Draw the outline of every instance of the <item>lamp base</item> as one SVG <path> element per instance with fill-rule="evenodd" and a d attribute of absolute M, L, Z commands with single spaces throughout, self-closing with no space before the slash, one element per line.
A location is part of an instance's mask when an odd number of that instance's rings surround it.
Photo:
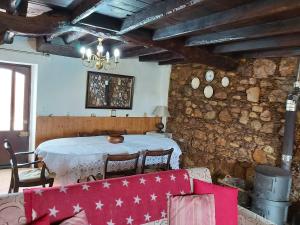
<path fill-rule="evenodd" d="M 156 128 L 158 129 L 157 132 L 160 133 L 165 133 L 162 131 L 164 127 L 164 124 L 161 122 L 156 124 Z"/>

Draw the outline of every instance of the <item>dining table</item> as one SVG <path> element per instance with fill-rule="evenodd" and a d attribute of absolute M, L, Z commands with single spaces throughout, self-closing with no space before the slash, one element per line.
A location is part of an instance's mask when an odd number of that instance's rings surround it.
<path fill-rule="evenodd" d="M 74 183 L 79 179 L 85 178 L 90 175 L 103 174 L 104 165 L 107 154 L 130 154 L 140 152 L 147 150 L 159 150 L 157 149 L 167 150 L 173 148 L 174 150 L 171 157 L 170 165 L 172 169 L 179 169 L 179 158 L 182 153 L 181 149 L 173 139 L 161 136 L 145 135 L 123 135 L 124 139 L 123 143 L 113 144 L 108 141 L 106 136 L 78 137 L 60 138 L 46 141 L 40 144 L 36 149 L 36 154 L 43 159 L 50 173 L 55 173 L 55 179 L 59 184 L 64 185 Z M 156 164 L 164 162 L 167 157 L 149 157 L 146 162 L 146 165 Z M 109 164 L 109 169 L 113 171 L 119 170 L 129 165 L 123 165 L 117 162 Z M 139 160 L 139 165 L 141 165 L 141 156 Z"/>

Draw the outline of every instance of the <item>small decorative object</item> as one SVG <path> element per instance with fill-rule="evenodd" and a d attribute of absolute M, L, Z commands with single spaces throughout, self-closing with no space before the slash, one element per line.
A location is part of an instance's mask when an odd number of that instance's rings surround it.
<path fill-rule="evenodd" d="M 206 98 L 211 98 L 213 96 L 213 92 L 214 92 L 212 87 L 208 85 L 209 86 L 206 86 L 204 90 L 204 94 Z"/>
<path fill-rule="evenodd" d="M 228 87 L 230 82 L 228 77 L 223 77 L 221 81 L 222 86 L 224 87 Z"/>
<path fill-rule="evenodd" d="M 153 112 L 153 116 L 154 115 L 158 117 L 168 117 L 170 116 L 167 106 L 156 106 L 156 107 Z M 156 124 L 156 128 L 158 129 L 157 132 L 159 133 L 163 133 L 164 124 L 162 123 L 162 119 L 160 122 Z"/>
<path fill-rule="evenodd" d="M 199 87 L 200 83 L 200 79 L 196 77 L 194 77 L 191 82 L 191 85 L 193 89 L 197 89 Z"/>
<path fill-rule="evenodd" d="M 102 38 L 98 38 L 98 42 L 97 50 L 96 54 L 93 54 L 92 50 L 90 48 L 86 49 L 85 47 L 81 47 L 80 52 L 82 56 L 82 61 L 83 65 L 90 68 L 94 68 L 94 67 L 98 70 L 100 70 L 104 68 L 106 70 L 111 69 L 116 67 L 119 62 L 120 56 L 120 51 L 118 48 L 114 49 L 113 53 L 113 57 L 110 56 L 110 52 L 108 51 L 107 51 L 104 56 L 104 50 L 103 43 L 102 45 L 103 40 Z"/>
<path fill-rule="evenodd" d="M 113 109 L 111 111 L 111 117 L 116 117 L 116 111 L 117 110 Z"/>
<path fill-rule="evenodd" d="M 206 81 L 210 82 L 213 81 L 214 77 L 214 71 L 212 70 L 207 70 L 205 76 Z"/>
<path fill-rule="evenodd" d="M 118 75 L 89 71 L 88 74 L 87 83 L 86 108 L 109 109 L 132 109 L 133 96 L 134 84 L 134 76 L 128 76 Z"/>
<path fill-rule="evenodd" d="M 107 135 L 107 139 L 110 143 L 115 144 L 122 143 L 124 141 L 124 137 L 122 135 L 116 134 L 112 134 L 108 136 Z"/>

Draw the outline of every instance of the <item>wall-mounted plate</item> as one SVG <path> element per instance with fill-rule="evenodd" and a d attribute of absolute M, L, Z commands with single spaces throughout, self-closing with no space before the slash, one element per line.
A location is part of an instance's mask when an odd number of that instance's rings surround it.
<path fill-rule="evenodd" d="M 228 77 L 223 77 L 221 83 L 223 87 L 225 87 L 229 86 L 229 84 L 230 82 Z"/>
<path fill-rule="evenodd" d="M 200 85 L 200 79 L 196 77 L 192 79 L 191 84 L 191 85 L 193 89 L 197 89 Z"/>
<path fill-rule="evenodd" d="M 207 70 L 205 76 L 206 81 L 210 82 L 213 81 L 214 77 L 214 71 L 212 70 Z"/>
<path fill-rule="evenodd" d="M 204 96 L 207 98 L 211 98 L 213 96 L 213 92 L 214 92 L 212 87 L 208 85 L 208 87 L 207 85 L 204 89 Z"/>

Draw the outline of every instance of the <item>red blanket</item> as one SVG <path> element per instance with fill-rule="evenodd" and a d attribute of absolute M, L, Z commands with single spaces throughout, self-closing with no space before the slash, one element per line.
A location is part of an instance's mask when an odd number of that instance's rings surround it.
<path fill-rule="evenodd" d="M 167 216 L 167 198 L 171 195 L 190 194 L 190 182 L 188 174 L 186 170 L 175 170 L 163 172 L 155 173 L 118 178 L 78 184 L 70 185 L 63 187 L 28 189 L 24 190 L 25 209 L 27 221 L 29 222 L 46 214 L 49 214 L 51 222 L 56 222 L 69 217 L 85 209 L 90 225 L 102 225 L 141 224 L 161 219 Z"/>

